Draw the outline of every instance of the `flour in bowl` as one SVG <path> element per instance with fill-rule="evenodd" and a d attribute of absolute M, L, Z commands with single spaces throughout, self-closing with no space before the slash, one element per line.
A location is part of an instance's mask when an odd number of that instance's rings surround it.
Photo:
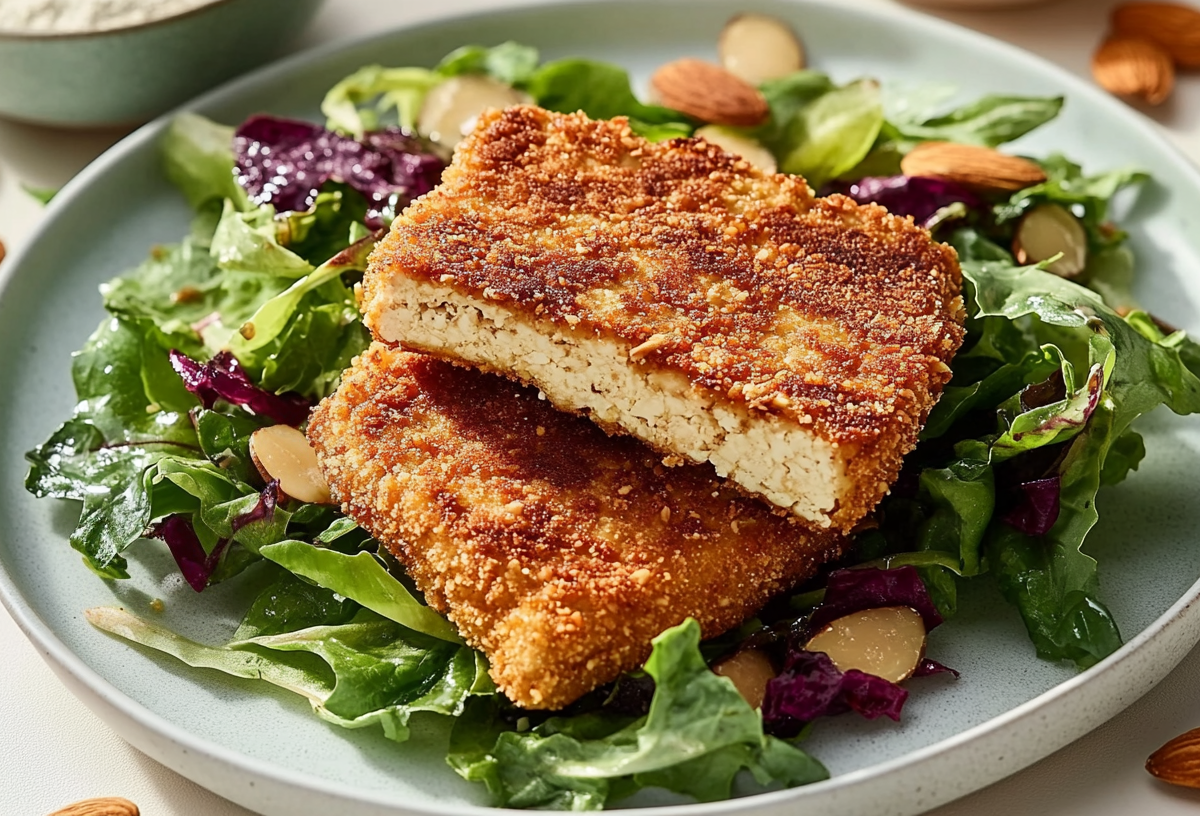
<path fill-rule="evenodd" d="M 0 0 L 0 32 L 40 34 L 93 32 L 127 27 L 162 19 L 209 4 L 215 0 Z"/>

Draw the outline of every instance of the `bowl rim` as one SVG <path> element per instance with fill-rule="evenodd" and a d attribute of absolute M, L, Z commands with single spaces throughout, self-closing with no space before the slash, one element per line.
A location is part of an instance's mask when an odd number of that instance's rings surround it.
<path fill-rule="evenodd" d="M 232 4 L 236 0 L 204 0 L 200 5 L 162 17 L 158 17 L 138 23 L 103 29 L 75 31 L 19 31 L 0 28 L 0 42 L 35 42 L 97 38 L 134 32 L 171 24 L 181 20 L 206 13 L 220 6 Z"/>

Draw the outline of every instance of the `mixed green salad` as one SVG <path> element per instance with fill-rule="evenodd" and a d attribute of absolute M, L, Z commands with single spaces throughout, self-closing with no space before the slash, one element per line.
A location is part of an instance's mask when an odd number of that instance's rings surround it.
<path fill-rule="evenodd" d="M 797 746 L 815 716 L 852 709 L 869 716 L 899 716 L 900 691 L 875 708 L 837 677 L 824 707 L 810 705 L 814 678 L 830 669 L 803 652 L 801 635 L 826 603 L 826 576 L 773 603 L 739 630 L 703 644 L 694 620 L 662 633 L 646 666 L 557 713 L 518 710 L 494 691 L 483 656 L 462 643 L 451 624 L 424 604 L 394 558 L 334 507 L 290 499 L 258 473 L 247 446 L 254 430 L 276 423 L 302 426 L 310 406 L 334 390 L 342 372 L 369 342 L 352 293 L 376 239 L 408 201 L 435 186 L 448 156 L 414 129 L 425 94 L 451 77 L 478 73 L 518 89 L 546 109 L 628 117 L 635 131 L 653 140 L 687 137 L 701 124 L 678 112 L 638 101 L 622 68 L 582 58 L 542 62 L 533 48 L 509 43 L 456 50 L 433 69 L 366 67 L 331 88 L 323 103 L 324 125 L 257 116 L 236 128 L 185 113 L 174 120 L 161 144 L 165 171 L 196 212 L 191 232 L 101 288 L 108 316 L 72 361 L 78 403 L 73 416 L 28 456 L 30 492 L 83 503 L 71 544 L 103 579 L 128 578 L 126 552 L 144 538 L 163 541 L 196 592 L 255 570 L 268 588 L 247 599 L 243 622 L 224 645 L 200 645 L 123 609 L 90 610 L 93 624 L 188 663 L 270 683 L 304 696 L 323 720 L 349 728 L 376 727 L 401 742 L 417 712 L 446 717 L 451 731 L 448 762 L 463 778 L 486 785 L 497 806 L 596 809 L 652 785 L 704 800 L 724 799 L 744 769 L 762 786 L 799 785 L 826 778 L 826 770 Z M 1125 479 L 1146 453 L 1133 421 L 1162 404 L 1180 415 L 1200 411 L 1200 345 L 1137 308 L 1130 291 L 1135 261 L 1107 211 L 1114 195 L 1147 179 L 1134 168 L 1089 175 L 1061 154 L 1037 158 L 1046 182 L 1002 196 L 900 173 L 901 159 L 928 140 L 997 147 L 1054 119 L 1063 99 L 992 95 L 947 111 L 944 88 L 924 87 L 886 92 L 871 78 L 840 85 L 822 72 L 804 70 L 760 86 L 772 110 L 768 124 L 740 132 L 770 149 L 782 172 L 802 174 L 818 192 L 839 191 L 913 217 L 958 250 L 963 270 L 969 332 L 948 385 L 894 488 L 837 567 L 871 567 L 931 620 L 955 615 L 957 587 L 964 581 L 993 581 L 1020 613 L 1039 657 L 1087 668 L 1119 648 L 1121 637 L 1083 545 L 1097 519 L 1096 492 Z M 1008 248 L 1024 215 L 1046 203 L 1065 208 L 1087 234 L 1087 266 L 1074 281 L 1016 261 Z M 709 666 L 750 643 L 787 665 L 759 713 Z"/>

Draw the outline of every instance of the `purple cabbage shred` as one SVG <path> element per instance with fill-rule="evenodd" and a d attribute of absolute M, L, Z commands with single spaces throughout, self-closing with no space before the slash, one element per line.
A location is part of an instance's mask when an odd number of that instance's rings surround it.
<path fill-rule="evenodd" d="M 255 506 L 249 511 L 234 517 L 231 521 L 231 527 L 235 534 L 244 527 L 252 523 L 263 521 L 269 522 L 273 521 L 279 498 L 279 480 L 275 479 L 269 482 L 261 492 L 259 499 Z"/>
<path fill-rule="evenodd" d="M 829 657 L 822 653 L 800 650 L 789 653 L 784 671 L 768 682 L 762 709 L 765 731 L 783 738 L 795 736 L 805 724 L 823 716 L 831 716 L 854 710 L 869 720 L 886 716 L 898 722 L 908 691 L 887 680 L 852 669 L 844 673 L 838 670 Z"/>
<path fill-rule="evenodd" d="M 915 567 L 904 566 L 887 570 L 872 568 L 837 570 L 828 576 L 824 601 L 813 613 L 809 621 L 811 630 L 816 631 L 834 620 L 865 609 L 894 606 L 909 606 L 920 614 L 928 632 L 939 625 L 942 619 Z"/>
<path fill-rule="evenodd" d="M 312 405 L 299 394 L 276 395 L 253 384 L 234 356 L 226 351 L 219 352 L 206 363 L 200 363 L 176 350 L 170 350 L 170 364 L 181 378 L 186 388 L 197 397 L 205 408 L 211 409 L 219 399 L 247 408 L 256 414 L 268 417 L 278 423 L 299 427 L 307 418 Z"/>
<path fill-rule="evenodd" d="M 1003 521 L 1025 535 L 1034 536 L 1046 535 L 1053 526 L 1059 517 L 1061 480 L 1059 475 L 1025 482 L 1017 485 L 1015 491 L 1017 499 L 1013 507 L 1002 517 Z"/>
<path fill-rule="evenodd" d="M 211 553 L 205 553 L 193 526 L 187 515 L 173 514 L 151 527 L 147 536 L 163 540 L 166 544 L 187 583 L 197 592 L 201 592 L 207 587 L 210 577 L 220 562 L 221 557 L 228 543 L 228 539 L 221 539 Z"/>
<path fill-rule="evenodd" d="M 366 225 L 374 229 L 385 226 L 384 209 L 398 212 L 413 199 L 431 190 L 439 183 L 445 163 L 416 136 L 400 127 L 366 133 L 361 141 L 310 123 L 261 115 L 249 118 L 235 133 L 234 146 L 237 181 L 256 204 L 272 203 L 278 212 L 311 210 L 321 186 L 330 181 L 343 183 L 363 194 L 369 203 Z"/>
<path fill-rule="evenodd" d="M 960 677 L 960 673 L 956 670 L 946 666 L 938 662 L 928 658 L 923 658 L 913 673 L 912 677 L 923 677 L 941 674 L 952 674 L 956 679 Z"/>
<path fill-rule="evenodd" d="M 973 211 L 986 209 L 986 202 L 969 189 L 958 184 L 938 179 L 898 175 L 887 177 L 866 177 L 834 190 L 849 196 L 860 204 L 875 203 L 882 205 L 892 213 L 900 216 L 911 215 L 917 224 L 928 227 L 937 213 L 945 207 L 960 202 Z"/>

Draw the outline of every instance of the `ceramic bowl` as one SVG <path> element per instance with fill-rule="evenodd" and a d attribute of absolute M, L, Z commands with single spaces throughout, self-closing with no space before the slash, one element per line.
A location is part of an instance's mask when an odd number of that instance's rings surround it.
<path fill-rule="evenodd" d="M 67 126 L 129 125 L 144 122 L 207 89 L 276 57 L 310 20 L 324 0 L 217 0 L 193 10 L 140 25 L 86 33 L 0 32 L 0 116 L 44 124 Z"/>

